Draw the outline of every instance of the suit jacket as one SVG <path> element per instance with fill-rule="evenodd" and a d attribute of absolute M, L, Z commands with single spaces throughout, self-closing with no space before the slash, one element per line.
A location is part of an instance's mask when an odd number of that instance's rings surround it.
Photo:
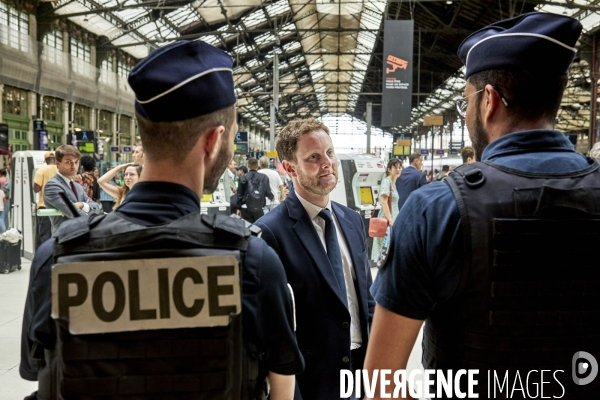
<path fill-rule="evenodd" d="M 399 197 L 398 204 L 398 209 L 400 210 L 410 194 L 415 190 L 424 185 L 427 184 L 426 175 L 412 166 L 409 166 L 402 171 L 401 175 L 397 178 L 396 182 L 396 186 Z"/>
<path fill-rule="evenodd" d="M 288 280 L 293 289 L 295 298 L 298 344 L 305 361 L 305 371 L 297 376 L 296 399 L 313 400 L 323 399 L 328 400 L 340 398 L 340 369 L 349 369 L 350 365 L 344 357 L 350 357 L 350 314 L 345 304 L 345 300 L 331 268 L 327 254 L 306 211 L 300 202 L 295 192 L 291 192 L 282 204 L 259 219 L 256 223 L 262 230 L 262 237 L 278 254 L 285 268 Z M 347 243 L 356 274 L 356 283 L 363 347 L 366 349 L 375 303 L 369 291 L 372 281 L 368 260 L 364 225 L 359 213 L 332 201 L 332 207 Z M 352 367 L 356 369 L 363 367 L 353 363 Z"/>
<path fill-rule="evenodd" d="M 52 234 L 54 235 L 61 223 L 68 219 L 87 215 L 82 209 L 78 209 L 79 214 L 75 216 L 59 195 L 60 192 L 64 192 L 73 203 L 78 202 L 87 203 L 90 208 L 89 214 L 97 214 L 101 212 L 101 207 L 86 195 L 82 186 L 74 182 L 77 194 L 76 198 L 71 188 L 60 175 L 57 174 L 47 182 L 44 188 L 44 202 L 47 208 L 52 208 L 60 210 L 64 216 L 53 216 L 49 217 L 52 225 Z"/>

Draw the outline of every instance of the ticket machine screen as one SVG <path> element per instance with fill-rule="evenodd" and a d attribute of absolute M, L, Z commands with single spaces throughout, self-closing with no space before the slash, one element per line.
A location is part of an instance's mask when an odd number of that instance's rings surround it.
<path fill-rule="evenodd" d="M 360 197 L 361 205 L 373 205 L 374 201 L 373 192 L 371 187 L 360 187 Z"/>
<path fill-rule="evenodd" d="M 203 194 L 202 199 L 201 197 L 201 202 L 212 202 L 213 200 L 213 195 L 212 193 L 210 194 Z"/>

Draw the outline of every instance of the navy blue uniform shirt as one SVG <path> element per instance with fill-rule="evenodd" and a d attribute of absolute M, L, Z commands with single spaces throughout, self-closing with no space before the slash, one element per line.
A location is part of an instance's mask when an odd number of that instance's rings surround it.
<path fill-rule="evenodd" d="M 297 374 L 303 371 L 304 365 L 303 359 L 297 345 L 294 330 L 294 318 L 291 299 L 283 266 L 274 251 L 262 239 L 251 237 L 242 272 L 242 294 L 244 339 L 264 353 L 263 364 L 269 371 L 285 375 Z M 23 331 L 21 374 L 24 379 L 36 380 L 37 372 L 30 361 L 30 352 L 34 344 L 44 348 L 53 349 L 56 341 L 54 323 L 50 317 L 51 305 L 51 284 L 52 250 L 55 239 L 50 239 L 39 248 L 32 263 L 30 274 L 30 284 L 26 302 Z M 116 212 L 121 216 L 135 223 L 148 226 L 172 221 L 192 212 L 200 213 L 200 202 L 198 196 L 191 190 L 181 185 L 164 182 L 140 182 L 134 186 Z"/>
<path fill-rule="evenodd" d="M 393 228 L 391 258 L 379 272 L 370 290 L 377 303 L 386 309 L 409 318 L 423 320 L 427 318 L 436 303 L 447 301 L 454 293 L 460 281 L 464 259 L 461 222 L 457 204 L 449 186 L 442 182 L 434 182 L 411 193 L 396 219 Z M 558 131 L 534 130 L 512 133 L 496 140 L 486 147 L 482 159 L 511 168 L 528 172 L 566 173 L 586 169 L 589 165 L 585 158 L 574 151 L 572 145 L 564 134 Z"/>

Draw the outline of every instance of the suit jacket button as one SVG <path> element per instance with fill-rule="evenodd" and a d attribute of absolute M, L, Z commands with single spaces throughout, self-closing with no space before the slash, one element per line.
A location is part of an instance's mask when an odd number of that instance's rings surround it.
<path fill-rule="evenodd" d="M 343 322 L 342 324 L 342 328 L 344 329 L 348 329 L 350 326 L 351 325 L 347 322 Z"/>
<path fill-rule="evenodd" d="M 345 364 L 350 362 L 350 358 L 348 356 L 344 356 L 342 359 L 342 362 L 345 363 Z"/>

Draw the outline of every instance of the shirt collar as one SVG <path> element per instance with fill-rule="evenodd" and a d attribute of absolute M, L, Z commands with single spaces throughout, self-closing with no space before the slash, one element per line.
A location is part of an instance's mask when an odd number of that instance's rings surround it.
<path fill-rule="evenodd" d="M 553 130 L 543 130 L 534 130 L 522 131 L 508 134 L 499 138 L 488 145 L 485 149 L 482 156 L 482 161 L 487 160 L 492 160 L 497 157 L 516 154 L 542 152 L 554 151 L 575 152 L 573 146 L 565 134 L 559 131 Z"/>
<path fill-rule="evenodd" d="M 136 183 L 127 195 L 121 206 L 126 203 L 131 203 L 135 202 L 146 203 L 171 204 L 175 203 L 187 206 L 186 209 L 200 212 L 200 200 L 196 194 L 190 189 L 182 185 L 169 182 L 154 182 L 147 181 Z"/>
<path fill-rule="evenodd" d="M 57 172 L 57 176 L 58 174 L 67 184 L 71 184 L 70 183 L 72 180 L 66 177 L 59 172 Z"/>
<path fill-rule="evenodd" d="M 296 195 L 312 221 L 315 217 L 324 209 L 312 203 L 302 197 L 296 191 Z M 329 210 L 333 215 L 333 211 L 331 207 L 331 200 L 329 199 L 327 204 L 325 208 Z"/>

